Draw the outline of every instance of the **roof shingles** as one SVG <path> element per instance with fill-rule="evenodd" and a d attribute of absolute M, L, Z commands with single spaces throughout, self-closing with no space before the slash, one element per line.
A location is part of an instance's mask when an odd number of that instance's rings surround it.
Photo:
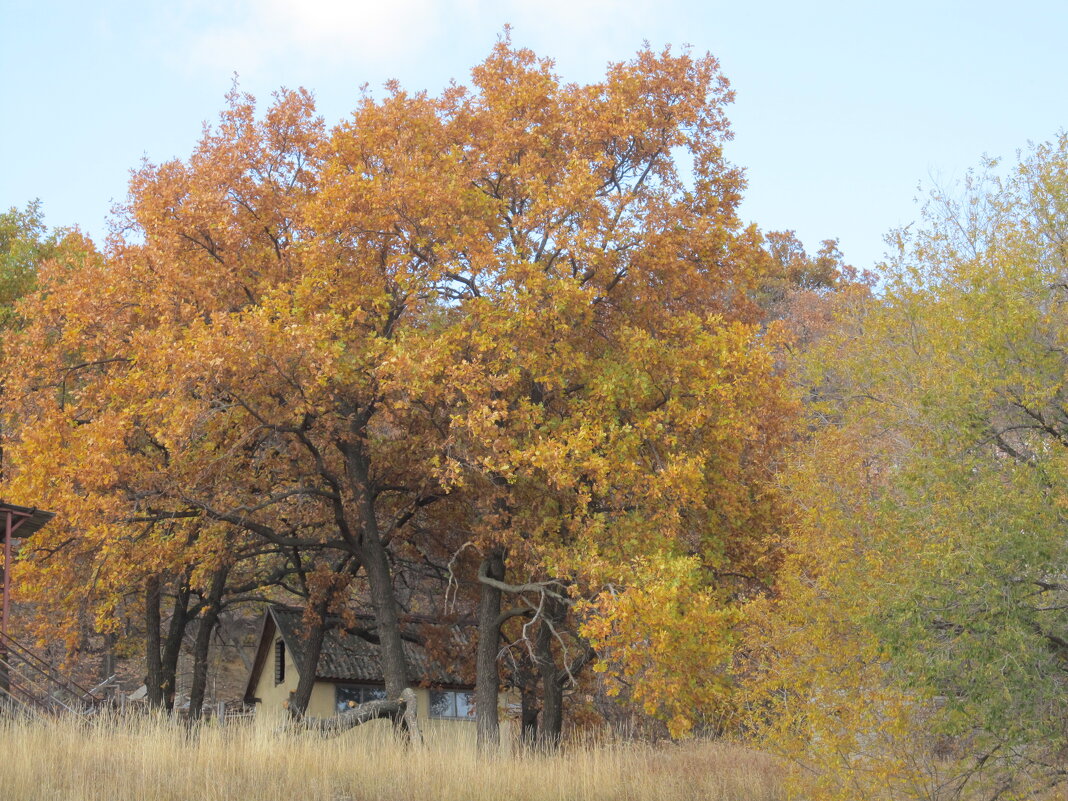
<path fill-rule="evenodd" d="M 328 680 L 377 683 L 383 680 L 380 668 L 379 646 L 358 635 L 335 627 L 325 635 L 317 671 L 317 678 Z M 407 662 L 413 673 L 413 682 L 437 685 L 471 686 L 471 680 L 462 676 L 453 668 L 445 666 L 430 657 L 422 646 L 406 641 L 403 645 Z M 272 606 L 271 613 L 283 639 L 298 663 L 303 652 L 302 610 Z M 454 628 L 450 637 L 459 645 L 464 645 L 462 633 Z"/>

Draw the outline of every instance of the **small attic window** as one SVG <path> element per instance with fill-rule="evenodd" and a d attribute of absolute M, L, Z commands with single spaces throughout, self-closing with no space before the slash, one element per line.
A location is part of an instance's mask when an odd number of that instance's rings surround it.
<path fill-rule="evenodd" d="M 280 639 L 275 642 L 274 664 L 275 684 L 277 685 L 285 682 L 285 648 L 284 641 Z"/>

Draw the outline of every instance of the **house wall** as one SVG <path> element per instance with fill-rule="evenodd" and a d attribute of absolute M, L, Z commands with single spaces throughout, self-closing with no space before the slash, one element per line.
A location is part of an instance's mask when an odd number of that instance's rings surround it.
<path fill-rule="evenodd" d="M 336 714 L 336 705 L 335 682 L 319 681 L 314 684 L 311 698 L 309 703 L 308 714 L 317 717 L 328 717 Z M 430 700 L 430 690 L 425 688 L 415 688 L 418 709 L 417 714 L 424 727 L 430 724 L 437 726 L 443 725 L 451 728 L 467 726 L 469 722 L 460 720 L 442 720 L 429 718 Z M 285 698 L 278 699 L 279 706 Z M 294 680 L 293 689 L 297 684 Z M 287 666 L 287 680 L 289 675 Z"/>
<path fill-rule="evenodd" d="M 256 709 L 259 717 L 276 716 L 280 719 L 285 713 L 285 703 L 297 687 L 299 676 L 289 648 L 285 653 L 285 681 L 279 684 L 274 682 L 274 650 L 280 638 L 276 634 L 260 676 L 254 695 L 261 700 Z M 435 719 L 429 718 L 430 700 L 430 690 L 426 688 L 415 688 L 420 724 L 427 736 L 435 739 L 440 738 L 475 743 L 476 733 L 474 721 Z M 313 688 L 307 712 L 308 716 L 324 718 L 333 716 L 336 712 L 335 682 L 317 681 Z M 509 705 L 515 706 L 519 703 L 518 692 L 504 692 L 500 697 L 501 740 L 503 746 L 509 749 L 518 736 L 518 724 L 509 710 Z"/>
<path fill-rule="evenodd" d="M 308 715 L 315 717 L 330 717 L 336 714 L 336 701 L 334 684 L 327 682 L 318 681 L 313 686 L 308 708 Z"/>
<path fill-rule="evenodd" d="M 282 717 L 285 713 L 284 703 L 288 700 L 290 693 L 295 691 L 299 680 L 299 675 L 290 651 L 287 647 L 285 654 L 285 681 L 279 684 L 275 684 L 275 667 L 274 658 L 276 643 L 282 639 L 276 634 L 260 674 L 254 695 L 261 701 L 257 706 L 257 714 Z"/>

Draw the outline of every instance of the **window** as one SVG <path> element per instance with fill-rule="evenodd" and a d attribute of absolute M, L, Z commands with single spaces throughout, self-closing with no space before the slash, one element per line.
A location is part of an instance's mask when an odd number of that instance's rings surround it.
<path fill-rule="evenodd" d="M 429 714 L 431 718 L 448 719 L 473 720 L 475 715 L 474 697 L 473 693 L 462 691 L 441 691 L 431 690 L 430 695 L 430 710 Z"/>
<path fill-rule="evenodd" d="M 283 641 L 280 639 L 275 642 L 275 685 L 285 682 L 285 646 Z"/>
<path fill-rule="evenodd" d="M 342 712 L 361 703 L 385 699 L 386 695 L 384 688 L 370 685 L 335 685 L 335 706 L 338 713 Z"/>

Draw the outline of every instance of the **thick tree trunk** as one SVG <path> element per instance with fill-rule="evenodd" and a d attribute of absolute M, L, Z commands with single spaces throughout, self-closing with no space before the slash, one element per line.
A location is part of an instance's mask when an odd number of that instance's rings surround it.
<path fill-rule="evenodd" d="M 169 711 L 173 710 L 178 659 L 188 619 L 188 609 L 190 594 L 188 583 L 184 576 L 175 597 L 174 606 L 166 639 L 162 640 L 161 601 L 161 589 L 159 577 L 153 576 L 146 580 L 145 591 L 146 659 L 146 690 L 149 705 Z"/>
<path fill-rule="evenodd" d="M 163 646 L 161 657 L 161 688 L 163 699 L 163 706 L 168 711 L 172 711 L 174 706 L 178 662 L 185 633 L 190 616 L 189 614 L 190 588 L 186 572 L 177 590 L 167 636 Z"/>
<path fill-rule="evenodd" d="M 348 477 L 354 493 L 359 517 L 359 558 L 367 577 L 380 643 L 380 661 L 387 697 L 395 701 L 409 685 L 409 671 L 403 647 L 398 608 L 388 555 L 379 530 L 367 456 L 361 445 L 346 444 L 344 448 Z"/>
<path fill-rule="evenodd" d="M 303 641 L 303 653 L 301 663 L 297 666 L 299 677 L 297 688 L 289 701 L 289 714 L 298 717 L 303 716 L 307 709 L 315 681 L 318 664 L 327 628 L 328 601 L 324 599 L 314 606 L 314 623 Z"/>
<path fill-rule="evenodd" d="M 520 689 L 520 745 L 527 749 L 532 749 L 536 744 L 538 715 L 540 708 L 538 701 L 536 685 L 536 677 L 528 655 L 524 653 L 516 674 L 516 679 Z"/>
<path fill-rule="evenodd" d="M 559 748 L 562 733 L 563 689 L 552 652 L 553 626 L 560 622 L 563 616 L 559 601 L 549 596 L 544 599 L 542 612 L 544 619 L 540 622 L 535 644 L 535 653 L 542 686 L 542 705 L 540 726 L 538 732 L 538 747 L 543 750 L 551 751 Z"/>
<path fill-rule="evenodd" d="M 563 707 L 563 696 L 562 687 L 554 675 L 542 677 L 543 694 L 540 724 L 537 735 L 538 748 L 547 751 L 553 751 L 559 748 L 562 736 Z"/>
<path fill-rule="evenodd" d="M 191 720 L 199 720 L 201 716 L 207 687 L 207 678 L 211 636 L 217 624 L 221 601 L 229 572 L 229 566 L 224 566 L 214 573 L 210 587 L 199 617 L 199 624 L 193 650 L 194 662 L 190 691 L 189 716 Z"/>
<path fill-rule="evenodd" d="M 475 700 L 478 749 L 482 751 L 498 749 L 500 740 L 498 710 L 499 675 L 497 659 L 500 635 L 501 589 L 481 582 L 478 623 L 479 635 L 477 650 Z M 499 581 L 504 581 L 504 563 L 502 551 L 495 549 L 486 555 L 480 567 L 480 575 Z"/>
<path fill-rule="evenodd" d="M 367 576 L 373 610 L 375 615 L 380 646 L 381 666 L 387 697 L 398 700 L 401 692 L 409 686 L 409 672 L 403 648 L 398 610 L 388 558 L 375 526 L 373 532 L 366 532 L 361 550 L 361 559 Z"/>

